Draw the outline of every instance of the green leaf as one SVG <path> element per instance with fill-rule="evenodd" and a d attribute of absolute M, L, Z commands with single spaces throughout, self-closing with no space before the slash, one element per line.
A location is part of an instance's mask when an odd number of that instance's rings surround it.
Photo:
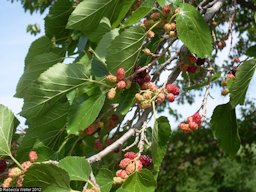
<path fill-rule="evenodd" d="M 123 32 L 113 40 L 108 50 L 108 55 L 107 53 L 106 60 L 107 66 L 109 70 L 112 74 L 115 74 L 117 69 L 120 67 L 124 68 L 127 73 L 128 74 L 129 74 L 133 71 L 133 67 L 136 62 L 137 59 L 143 44 L 145 37 L 145 30 L 140 27 L 131 27 Z"/>
<path fill-rule="evenodd" d="M 130 9 L 135 1 L 136 0 L 127 0 L 123 1 L 119 1 L 117 7 L 118 5 L 119 9 L 117 9 L 117 13 L 114 14 L 115 21 L 114 22 L 112 26 L 114 28 L 116 28 L 122 21 L 123 20 Z"/>
<path fill-rule="evenodd" d="M 98 77 L 102 77 L 108 74 L 109 74 L 107 67 L 105 63 L 106 59 L 105 58 L 107 54 L 107 51 L 113 39 L 119 35 L 119 29 L 113 29 L 113 30 L 105 34 L 100 41 L 93 55 L 94 55 L 92 61 L 92 74 L 93 74 Z"/>
<path fill-rule="evenodd" d="M 204 20 L 204 19 L 196 9 L 196 8 L 189 4 L 184 3 L 180 6 L 181 12 L 176 16 L 177 32 L 178 36 L 182 42 L 186 45 L 191 52 L 195 54 L 199 57 L 202 58 L 211 57 L 212 49 L 213 51 L 212 38 L 211 33 L 207 24 Z"/>
<path fill-rule="evenodd" d="M 34 164 L 27 170 L 24 179 L 22 187 L 40 187 L 42 191 L 53 191 L 51 190 L 46 190 L 48 187 L 52 189 L 56 189 L 56 191 L 64 192 L 68 191 L 72 191 L 69 185 L 70 181 L 70 179 L 67 172 L 64 170 L 52 164 Z"/>
<path fill-rule="evenodd" d="M 102 36 L 111 30 L 111 24 L 108 18 L 104 17 L 103 17 L 95 31 L 85 34 L 87 35 L 85 36 L 93 42 L 96 42 L 97 43 L 101 40 Z"/>
<path fill-rule="evenodd" d="M 131 107 L 132 107 L 135 101 L 135 94 L 139 92 L 140 90 L 140 89 L 137 83 L 136 84 L 132 84 L 132 86 L 128 89 L 122 92 L 120 96 L 119 103 L 119 105 L 117 109 L 117 112 L 123 115 L 126 115 L 128 112 L 130 108 Z"/>
<path fill-rule="evenodd" d="M 103 17 L 106 17 L 110 19 L 112 14 L 115 10 L 115 7 L 117 0 L 95 0 L 93 1 L 83 1 L 80 3 L 78 5 L 72 13 L 70 17 L 69 18 L 67 26 L 68 29 L 72 29 L 84 32 L 85 33 L 92 31 L 94 31 Z"/>
<path fill-rule="evenodd" d="M 79 134 L 79 131 L 82 131 L 92 123 L 93 123 L 98 116 L 103 106 L 105 99 L 105 94 L 99 91 L 98 90 L 98 94 L 94 94 L 84 101 L 78 106 L 75 103 L 71 108 L 71 109 L 69 113 L 68 123 L 67 130 L 68 134 Z"/>
<path fill-rule="evenodd" d="M 59 55 L 56 54 L 52 52 L 48 52 L 50 53 L 45 53 L 35 56 L 30 60 L 30 64 L 29 64 L 19 80 L 18 84 L 17 84 L 15 97 L 23 98 L 27 95 L 25 94 L 30 94 L 30 88 L 32 84 L 40 75 L 42 73 L 55 64 L 63 61 L 63 58 Z"/>
<path fill-rule="evenodd" d="M 157 0 L 157 1 L 162 8 L 164 5 L 169 5 L 180 6 L 181 3 L 182 5 L 182 0 Z"/>
<path fill-rule="evenodd" d="M 64 103 L 57 102 L 45 115 L 39 117 L 28 122 L 28 127 L 29 127 L 26 131 L 26 133 L 18 149 L 17 154 L 17 159 L 21 162 L 26 161 L 28 156 L 29 151 L 34 147 L 35 143 L 39 141 L 40 142 L 44 144 L 44 145 L 56 150 L 65 137 L 65 128 L 67 116 L 69 108 L 69 106 L 68 102 Z"/>
<path fill-rule="evenodd" d="M 64 50 L 60 48 L 56 48 L 51 40 L 45 36 L 43 36 L 33 42 L 30 47 L 25 59 L 25 70 L 27 66 L 30 65 L 32 59 L 36 56 L 46 53 L 53 52 L 59 55 L 65 56 L 64 55 Z"/>
<path fill-rule="evenodd" d="M 208 79 L 206 79 L 206 80 L 198 84 L 190 86 L 191 87 L 184 87 L 183 89 L 187 91 L 189 90 L 198 89 L 203 87 L 207 85 L 208 83 Z M 217 80 L 221 77 L 221 72 L 218 72 L 211 77 L 211 82 L 213 82 Z"/>
<path fill-rule="evenodd" d="M 10 150 L 12 138 L 12 136 L 15 131 L 16 125 L 17 125 L 15 121 L 17 121 L 14 115 L 8 108 L 1 104 L 0 105 L 0 156 L 11 156 L 12 154 Z"/>
<path fill-rule="evenodd" d="M 50 8 L 48 15 L 45 18 L 45 32 L 46 36 L 50 38 L 50 39 L 54 37 L 57 43 L 61 43 L 65 42 L 68 37 L 70 32 L 65 28 L 68 21 L 69 15 L 72 13 L 73 9 L 73 5 L 72 1 L 68 0 L 57 0 Z"/>
<path fill-rule="evenodd" d="M 142 170 L 131 175 L 126 180 L 117 192 L 119 192 L 123 190 L 125 190 L 128 192 L 155 192 L 156 182 L 153 175 L 152 175 L 151 171 L 150 171 L 146 169 L 142 169 Z"/>
<path fill-rule="evenodd" d="M 156 177 L 157 177 L 160 167 L 161 164 L 166 152 L 169 141 L 171 134 L 171 129 L 168 118 L 167 117 L 161 116 L 156 120 L 153 131 L 152 132 L 152 144 L 151 148 L 152 156 L 154 164 L 154 168 Z"/>
<path fill-rule="evenodd" d="M 102 167 L 99 171 L 99 172 L 96 177 L 97 184 L 100 186 L 101 192 L 109 192 L 112 186 L 113 179 L 113 175 L 111 171 L 107 169 L 103 168 Z"/>
<path fill-rule="evenodd" d="M 154 7 L 155 0 L 152 0 L 148 1 L 144 1 L 140 7 L 134 11 L 130 17 L 129 18 L 125 20 L 124 25 L 126 26 L 130 26 L 137 23 L 148 14 L 151 12 L 153 5 Z"/>
<path fill-rule="evenodd" d="M 81 181 L 85 181 L 89 180 L 89 177 L 91 173 L 91 167 L 87 160 L 83 157 L 67 156 L 59 162 L 58 166 L 63 169 L 68 173 L 71 180 Z"/>
<path fill-rule="evenodd" d="M 24 99 L 23 111 L 20 113 L 29 120 L 41 116 L 53 107 L 55 103 L 64 98 L 66 94 L 77 88 L 84 86 L 89 81 L 86 66 L 79 64 L 70 64 L 70 65 L 59 63 L 48 69 L 48 70 L 41 74 L 37 81 L 33 85 L 31 88 L 31 95 Z"/>
<path fill-rule="evenodd" d="M 218 105 L 214 110 L 211 119 L 211 124 L 212 130 L 216 138 L 219 140 L 221 148 L 227 153 L 234 156 L 239 149 L 240 147 L 240 140 L 237 126 L 235 109 L 232 109 L 232 107 L 229 102 L 228 104 Z"/>
<path fill-rule="evenodd" d="M 249 47 L 246 52 L 245 55 L 246 55 L 250 57 L 256 57 L 256 45 Z"/>
<path fill-rule="evenodd" d="M 237 105 L 239 104 L 243 105 L 245 100 L 246 93 L 251 80 L 255 72 L 256 68 L 256 59 L 252 59 L 252 60 L 245 61 L 242 65 L 240 65 L 236 73 L 236 77 L 232 85 L 230 92 L 231 104 L 233 108 Z"/>

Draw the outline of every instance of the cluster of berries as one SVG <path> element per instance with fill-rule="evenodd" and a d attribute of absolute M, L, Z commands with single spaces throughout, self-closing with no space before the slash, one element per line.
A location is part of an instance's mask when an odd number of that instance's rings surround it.
<path fill-rule="evenodd" d="M 166 98 L 169 102 L 173 102 L 174 101 L 176 96 L 179 95 L 179 89 L 176 85 L 172 84 L 167 84 L 165 88 L 166 89 L 160 88 L 159 88 L 152 82 L 147 82 L 149 83 L 144 83 L 141 87 L 142 89 L 139 94 L 138 92 L 135 96 L 135 98 L 139 104 L 141 109 L 145 109 L 151 107 L 152 101 L 157 101 L 157 103 L 163 103 Z"/>
<path fill-rule="evenodd" d="M 150 76 L 148 71 L 146 70 L 140 70 L 142 69 L 140 66 L 135 68 L 135 72 L 137 72 L 137 73 L 133 80 L 140 85 L 141 88 L 145 82 L 146 83 L 150 82 L 151 78 L 151 76 Z M 144 51 L 144 53 L 148 51 L 151 52 L 149 51 L 151 50 L 147 49 L 142 50 Z"/>
<path fill-rule="evenodd" d="M 116 177 L 113 178 L 113 183 L 116 184 L 120 184 L 124 182 L 129 176 L 130 175 L 137 171 L 140 171 L 143 167 L 147 167 L 151 165 L 152 164 L 152 160 L 149 156 L 145 155 L 141 155 L 139 158 L 138 155 L 136 153 L 132 152 L 128 152 L 124 154 L 124 159 L 123 159 L 120 161 L 119 166 L 121 169 L 116 172 Z"/>
<path fill-rule="evenodd" d="M 188 56 L 188 64 L 186 63 L 182 63 L 180 67 L 181 69 L 181 71 L 191 73 L 195 73 L 199 71 L 200 70 L 200 66 L 204 64 L 206 60 L 205 58 L 198 58 L 191 54 L 191 55 Z"/>
<path fill-rule="evenodd" d="M 236 73 L 237 69 L 237 67 L 234 67 L 227 73 L 226 77 L 227 78 L 220 83 L 220 84 L 223 88 L 224 86 L 224 88 L 221 92 L 221 95 L 225 96 L 225 95 L 229 94 L 229 89 L 227 88 L 225 88 L 228 84 L 228 82 L 232 83 L 235 78 Z"/>
<path fill-rule="evenodd" d="M 29 161 L 26 161 L 21 164 L 23 170 L 17 167 L 11 168 L 8 170 L 8 178 L 5 179 L 1 185 L 1 187 L 9 187 L 15 185 L 17 186 L 15 187 L 22 187 L 22 185 L 24 178 L 25 173 L 30 166 L 36 161 L 37 161 L 38 157 L 37 153 L 34 151 L 30 151 L 29 156 Z"/>
<path fill-rule="evenodd" d="M 202 117 L 199 113 L 195 113 L 193 116 L 189 116 L 187 119 L 187 123 L 181 123 L 179 124 L 179 128 L 180 128 L 182 132 L 187 133 L 193 132 L 194 131 L 198 129 L 199 126 L 200 128 L 202 121 Z"/>
<path fill-rule="evenodd" d="M 111 83 L 116 83 L 116 85 L 115 87 L 110 89 L 107 94 L 107 98 L 110 100 L 114 99 L 114 98 L 116 94 L 116 88 L 119 89 L 123 89 L 127 88 L 128 89 L 131 85 L 132 82 L 130 80 L 126 80 L 124 79 L 125 77 L 125 70 L 122 68 L 118 68 L 116 72 L 116 75 L 112 75 L 112 74 L 106 76 L 106 80 Z"/>

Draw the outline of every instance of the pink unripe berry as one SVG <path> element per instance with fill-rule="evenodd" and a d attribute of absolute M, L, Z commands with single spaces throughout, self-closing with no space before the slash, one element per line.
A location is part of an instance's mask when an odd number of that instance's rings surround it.
<path fill-rule="evenodd" d="M 147 37 L 150 39 L 154 37 L 155 35 L 156 34 L 152 31 L 150 31 L 147 33 Z"/>
<path fill-rule="evenodd" d="M 179 128 L 183 131 L 181 132 L 188 133 L 192 131 L 189 127 L 189 124 L 185 123 L 180 123 L 179 126 Z"/>
<path fill-rule="evenodd" d="M 22 170 L 20 168 L 16 167 L 9 169 L 8 172 L 8 177 L 13 178 L 18 177 L 22 172 Z"/>
<path fill-rule="evenodd" d="M 235 57 L 234 60 L 234 62 L 239 63 L 240 61 L 239 57 Z"/>
<path fill-rule="evenodd" d="M 125 170 L 119 170 L 116 172 L 116 176 L 121 178 L 124 179 L 128 178 L 128 175 Z"/>
<path fill-rule="evenodd" d="M 117 82 L 117 77 L 113 75 L 107 75 L 106 78 L 106 80 L 113 83 Z"/>
<path fill-rule="evenodd" d="M 162 10 L 163 10 L 164 13 L 169 13 L 171 8 L 170 7 L 169 5 L 164 5 Z"/>
<path fill-rule="evenodd" d="M 131 159 L 127 158 L 124 158 L 124 159 L 120 161 L 119 166 L 124 169 L 131 163 Z"/>
<path fill-rule="evenodd" d="M 22 168 L 26 171 L 32 164 L 30 161 L 26 161 L 21 164 Z"/>
<path fill-rule="evenodd" d="M 167 92 L 170 93 L 174 94 L 175 95 L 179 95 L 179 89 L 176 85 L 172 84 L 167 84 L 166 87 Z"/>
<path fill-rule="evenodd" d="M 144 97 L 139 93 L 138 92 L 135 96 L 135 99 L 140 102 L 140 101 L 144 100 Z"/>
<path fill-rule="evenodd" d="M 130 165 L 129 163 L 125 170 L 128 175 L 129 175 L 135 172 L 136 168 L 135 162 L 131 162 Z"/>
<path fill-rule="evenodd" d="M 147 92 L 143 93 L 143 98 L 146 100 L 150 100 L 152 96 L 152 93 L 149 91 L 145 91 Z"/>
<path fill-rule="evenodd" d="M 175 95 L 171 93 L 168 93 L 167 96 L 166 96 L 169 102 L 173 102 L 175 98 Z"/>
<path fill-rule="evenodd" d="M 5 188 L 10 187 L 13 180 L 13 178 L 9 178 L 9 177 L 5 179 L 1 185 L 1 187 Z"/>
<path fill-rule="evenodd" d="M 192 117 L 193 117 L 193 121 L 199 125 L 197 126 L 200 126 L 202 121 L 202 117 L 199 113 L 195 113 Z"/>
<path fill-rule="evenodd" d="M 134 159 L 137 157 L 137 154 L 133 152 L 126 152 L 124 155 L 125 158 Z"/>
<path fill-rule="evenodd" d="M 117 80 L 120 81 L 124 79 L 125 77 L 125 70 L 122 68 L 118 68 L 116 74 Z"/>
<path fill-rule="evenodd" d="M 161 94 L 160 92 L 157 96 L 157 102 L 159 103 L 163 103 L 165 99 L 165 94 L 161 92 Z"/>
<path fill-rule="evenodd" d="M 129 89 L 131 87 L 132 83 L 132 81 L 128 80 L 124 81 L 126 82 L 126 87 L 124 88 Z"/>
<path fill-rule="evenodd" d="M 122 184 L 125 180 L 123 178 L 119 177 L 114 177 L 113 180 L 113 184 Z"/>
<path fill-rule="evenodd" d="M 110 100 L 114 99 L 114 98 L 116 94 L 116 89 L 115 88 L 111 88 L 108 92 L 107 94 L 107 98 Z"/>
<path fill-rule="evenodd" d="M 119 89 L 123 89 L 126 88 L 126 82 L 124 81 L 119 81 L 117 84 L 117 88 Z"/>
<path fill-rule="evenodd" d="M 193 122 L 189 122 L 189 128 L 192 130 L 197 130 L 198 128 L 198 124 L 196 122 L 192 121 Z"/>
<path fill-rule="evenodd" d="M 153 92 L 157 90 L 158 88 L 155 83 L 151 82 L 149 82 L 148 85 L 149 90 Z"/>
<path fill-rule="evenodd" d="M 232 79 L 236 78 L 235 77 L 232 73 L 228 73 L 227 76 L 227 78 Z"/>
<path fill-rule="evenodd" d="M 93 135 L 91 134 L 95 133 L 96 129 L 94 124 L 89 125 L 85 130 L 84 133 L 86 135 Z"/>
<path fill-rule="evenodd" d="M 38 158 L 37 152 L 35 151 L 30 151 L 29 154 L 29 159 L 31 163 L 32 161 L 32 163 L 36 161 Z"/>
<path fill-rule="evenodd" d="M 189 116 L 187 119 L 188 124 L 189 123 L 194 121 L 192 116 Z"/>

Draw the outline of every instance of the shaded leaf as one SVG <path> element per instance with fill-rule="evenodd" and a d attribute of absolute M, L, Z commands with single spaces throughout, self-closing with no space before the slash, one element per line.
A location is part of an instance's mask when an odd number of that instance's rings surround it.
<path fill-rule="evenodd" d="M 120 192 L 124 190 L 128 192 L 155 192 L 156 182 L 153 175 L 152 175 L 151 171 L 150 171 L 146 169 L 142 169 L 142 170 L 131 175 L 126 180 L 120 188 L 121 189 L 116 191 L 119 192 Z"/>
<path fill-rule="evenodd" d="M 52 191 L 52 189 L 54 189 L 61 192 L 71 191 L 71 189 L 69 185 L 70 181 L 68 174 L 66 171 L 52 164 L 34 164 L 27 170 L 24 179 L 22 187 L 40 187 L 42 191 Z M 49 188 L 48 189 L 48 190 L 45 189 Z"/>
<path fill-rule="evenodd" d="M 153 5 L 154 7 L 155 0 L 151 0 L 149 1 L 144 1 L 140 7 L 135 10 L 129 18 L 125 20 L 124 25 L 126 26 L 130 26 L 137 23 L 148 14 L 151 12 Z"/>
<path fill-rule="evenodd" d="M 0 156 L 10 156 L 12 155 L 10 150 L 12 138 L 12 136 L 15 131 L 16 125 L 17 125 L 15 121 L 17 121 L 14 115 L 8 108 L 1 104 L 0 105 Z"/>
<path fill-rule="evenodd" d="M 83 1 L 77 5 L 77 6 L 70 16 L 68 21 L 67 28 L 76 30 L 81 31 L 85 33 L 92 31 L 94 31 L 103 17 L 106 17 L 110 19 L 112 14 L 115 10 L 114 10 L 117 0 L 95 0 L 93 1 Z"/>
<path fill-rule="evenodd" d="M 111 171 L 107 169 L 103 168 L 102 167 L 99 171 L 99 172 L 96 177 L 96 180 L 100 187 L 101 191 L 102 192 L 109 192 L 112 186 L 113 179 L 113 175 Z"/>
<path fill-rule="evenodd" d="M 189 87 L 185 87 L 182 89 L 187 90 L 198 89 L 203 87 L 207 85 L 208 83 L 208 79 L 205 80 L 205 81 L 198 83 L 200 84 L 193 85 Z M 217 80 L 221 77 L 221 72 L 218 72 L 211 77 L 211 82 L 213 82 Z"/>
<path fill-rule="evenodd" d="M 184 3 L 180 7 L 180 13 L 176 16 L 177 32 L 178 36 L 182 42 L 186 45 L 191 52 L 195 54 L 199 57 L 202 58 L 211 57 L 211 55 L 213 48 L 212 41 L 212 37 L 208 26 L 204 19 L 196 9 L 196 8 L 189 4 Z"/>
<path fill-rule="evenodd" d="M 17 84 L 15 97 L 23 98 L 27 95 L 25 94 L 30 94 L 30 87 L 32 84 L 40 75 L 42 73 L 55 64 L 63 61 L 63 58 L 59 55 L 52 52 L 48 52 L 50 53 L 45 53 L 38 55 L 34 56 L 30 61 L 30 64 L 29 64 L 19 80 L 18 84 Z"/>
<path fill-rule="evenodd" d="M 249 47 L 246 52 L 245 55 L 252 57 L 256 57 L 256 45 Z"/>
<path fill-rule="evenodd" d="M 94 55 L 92 61 L 92 72 L 95 76 L 100 77 L 102 77 L 108 74 L 109 74 L 107 67 L 105 63 L 106 59 L 105 58 L 107 54 L 107 50 L 109 49 L 111 43 L 119 34 L 119 29 L 113 29 L 113 30 L 107 33 L 103 36 L 95 50 Z"/>
<path fill-rule="evenodd" d="M 60 159 L 58 166 L 63 169 L 68 173 L 71 180 L 82 181 L 87 181 L 89 178 L 91 171 L 91 167 L 87 160 L 83 157 L 68 156 L 61 160 Z"/>
<path fill-rule="evenodd" d="M 26 133 L 18 149 L 17 154 L 17 159 L 21 162 L 26 161 L 30 150 L 33 149 L 34 146 L 36 142 L 40 142 L 44 144 L 44 145 L 56 150 L 65 137 L 65 128 L 67 116 L 69 108 L 69 106 L 68 102 L 64 103 L 57 102 L 45 115 L 39 117 L 28 123 L 28 127 L 29 127 L 26 131 Z"/>
<path fill-rule="evenodd" d="M 119 1 L 118 5 L 117 5 L 119 8 L 115 14 L 114 12 L 114 17 L 115 21 L 113 23 L 112 27 L 115 28 L 120 24 L 125 17 L 128 12 L 132 6 L 133 4 L 136 0 L 127 0 L 123 1 Z"/>
<path fill-rule="evenodd" d="M 160 5 L 162 7 L 165 5 L 171 5 L 178 6 L 183 3 L 182 0 L 157 0 L 157 1 Z"/>
<path fill-rule="evenodd" d="M 91 123 L 93 123 L 98 116 L 103 106 L 105 99 L 106 95 L 98 90 L 98 93 L 91 96 L 87 99 L 77 106 L 78 105 L 73 105 L 69 113 L 68 123 L 67 130 L 68 134 L 79 134 L 79 131 L 81 131 L 88 127 Z"/>
<path fill-rule="evenodd" d="M 154 164 L 154 168 L 156 177 L 157 177 L 160 167 L 161 164 L 166 152 L 169 141 L 171 134 L 171 129 L 168 118 L 167 120 L 167 117 L 161 116 L 156 120 L 153 131 L 152 132 L 152 142 L 151 151 Z"/>
<path fill-rule="evenodd" d="M 64 52 L 64 50 L 60 48 L 56 48 L 51 40 L 45 36 L 42 36 L 33 42 L 30 47 L 25 59 L 25 70 L 27 66 L 30 65 L 31 60 L 36 56 L 40 55 L 41 54 L 52 52 L 63 56 Z"/>
<path fill-rule="evenodd" d="M 111 24 L 108 18 L 104 17 L 103 17 L 95 31 L 91 32 L 92 33 L 87 33 L 86 36 L 89 39 L 93 42 L 99 43 L 98 42 L 101 40 L 102 36 L 111 30 Z"/>
<path fill-rule="evenodd" d="M 238 131 L 237 126 L 235 109 L 232 109 L 232 107 L 229 102 L 228 104 L 218 105 L 214 110 L 211 119 L 211 124 L 212 130 L 215 136 L 219 141 L 221 148 L 227 153 L 234 156 L 239 149 L 240 147 L 240 140 Z"/>
<path fill-rule="evenodd" d="M 65 98 L 65 95 L 75 89 L 83 86 L 89 81 L 88 78 L 87 70 L 85 66 L 80 64 L 74 64 L 68 65 L 60 63 L 48 69 L 48 70 L 41 74 L 37 81 L 36 81 L 31 88 L 31 93 L 29 97 L 25 98 L 23 108 L 21 114 L 29 120 L 40 116 L 47 112 L 54 106 L 54 104 L 64 98 Z"/>
<path fill-rule="evenodd" d="M 64 43 L 69 36 L 69 30 L 66 29 L 66 25 L 68 21 L 69 15 L 72 13 L 73 9 L 73 2 L 69 0 L 58 0 L 50 7 L 48 15 L 45 18 L 45 32 L 46 36 L 50 38 L 50 39 L 54 37 L 57 43 Z"/>
<path fill-rule="evenodd" d="M 109 70 L 112 74 L 115 74 L 116 70 L 120 67 L 124 68 L 127 73 L 128 74 L 132 72 L 134 64 L 135 64 L 139 54 L 142 47 L 143 42 L 145 38 L 145 30 L 140 27 L 131 27 L 123 32 L 113 40 L 108 50 L 108 55 L 107 53 L 106 60 L 107 66 Z"/>
<path fill-rule="evenodd" d="M 246 61 L 241 65 L 239 67 L 236 73 L 236 77 L 231 87 L 230 94 L 231 101 L 230 101 L 233 108 L 237 105 L 240 104 L 244 104 L 246 93 L 251 80 L 255 72 L 256 68 L 256 60 L 254 59 Z"/>

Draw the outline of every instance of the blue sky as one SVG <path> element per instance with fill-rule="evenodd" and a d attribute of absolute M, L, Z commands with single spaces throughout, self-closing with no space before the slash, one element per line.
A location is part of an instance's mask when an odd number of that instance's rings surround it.
<path fill-rule="evenodd" d="M 26 26 L 29 24 L 39 23 L 43 32 L 43 24 L 45 15 L 36 14 L 30 15 L 30 12 L 25 13 L 22 7 L 19 2 L 12 3 L 6 0 L 1 0 L 0 5 L 0 27 L 1 25 L 0 34 L 0 61 L 1 65 L 0 76 L 0 103 L 7 106 L 16 114 L 21 111 L 22 104 L 22 100 L 12 97 L 15 93 L 16 85 L 19 79 L 23 72 L 24 60 L 31 42 L 33 41 L 42 35 L 33 36 L 26 32 Z M 224 103 L 228 101 L 228 97 L 224 97 L 220 96 L 220 90 L 216 91 L 212 91 L 211 94 L 215 99 L 209 98 L 207 117 L 211 117 L 212 111 L 216 105 Z M 198 109 L 201 104 L 202 98 L 200 97 L 196 99 L 198 101 L 192 106 L 186 106 L 178 107 L 179 112 L 185 116 L 191 115 Z M 251 83 L 249 96 L 255 98 L 256 86 L 256 79 L 255 76 L 252 83 Z M 228 48 L 225 48 L 222 52 L 221 57 L 216 61 L 221 62 L 221 58 L 225 59 Z"/>
<path fill-rule="evenodd" d="M 42 27 L 44 15 L 36 14 L 30 15 L 30 13 L 25 13 L 19 1 L 12 4 L 10 1 L 5 0 L 1 0 L 0 5 L 0 27 L 1 25 L 0 34 L 0 61 L 1 65 L 0 76 L 1 81 L 0 86 L 0 103 L 6 105 L 11 108 L 14 113 L 18 113 L 21 109 L 22 104 L 22 100 L 13 98 L 15 91 L 16 85 L 20 77 L 23 72 L 24 60 L 31 42 L 35 40 L 38 36 L 36 37 L 26 33 L 26 25 L 33 23 L 39 23 Z"/>

